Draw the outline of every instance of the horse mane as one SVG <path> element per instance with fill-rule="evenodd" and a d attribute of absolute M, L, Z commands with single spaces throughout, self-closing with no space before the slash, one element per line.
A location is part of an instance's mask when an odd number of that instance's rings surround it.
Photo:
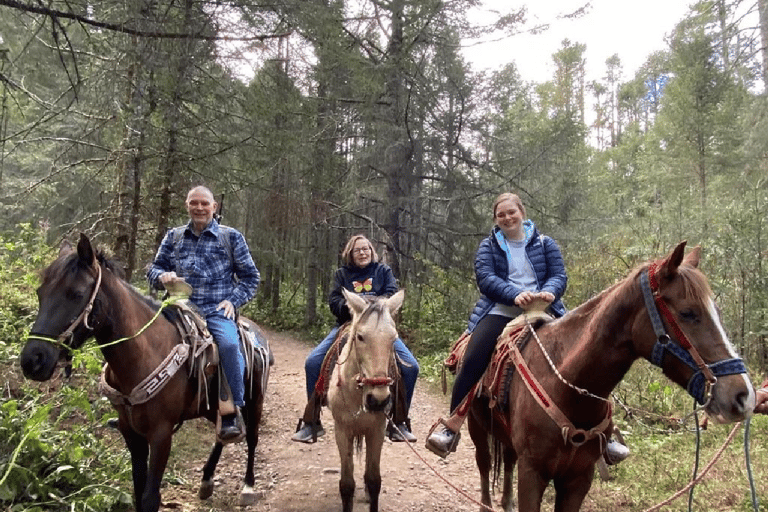
<path fill-rule="evenodd" d="M 131 284 L 125 280 L 125 273 L 123 267 L 116 261 L 108 256 L 104 250 L 94 248 L 95 257 L 99 263 L 122 283 L 131 295 L 148 306 L 153 311 L 157 311 L 161 306 L 160 302 L 142 293 Z M 76 251 L 61 260 L 58 260 L 43 270 L 42 277 L 43 280 L 51 279 L 60 274 L 70 272 L 74 273 L 85 268 L 78 257 Z M 162 314 L 170 321 L 174 322 L 178 315 L 176 308 L 163 308 Z"/>
<path fill-rule="evenodd" d="M 638 265 L 633 269 L 624 277 L 592 297 L 582 304 L 572 310 L 569 314 L 585 316 L 599 307 L 607 296 L 617 295 L 618 298 L 629 292 L 630 287 L 625 285 L 635 282 L 640 273 L 647 270 L 654 261 L 648 261 Z M 710 297 L 714 295 L 708 282 L 703 273 L 693 266 L 683 263 L 678 267 L 677 272 L 682 279 L 686 296 L 703 298 Z M 659 263 L 658 259 L 655 263 Z"/>

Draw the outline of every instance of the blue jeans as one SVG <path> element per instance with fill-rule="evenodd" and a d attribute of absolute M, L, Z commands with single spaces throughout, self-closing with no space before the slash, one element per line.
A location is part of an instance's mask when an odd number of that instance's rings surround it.
<path fill-rule="evenodd" d="M 236 406 L 244 407 L 244 360 L 241 352 L 238 331 L 234 321 L 225 317 L 222 311 L 217 311 L 206 317 L 207 326 L 218 346 L 220 360 Z"/>
<path fill-rule="evenodd" d="M 340 326 L 335 326 L 323 340 L 310 352 L 305 361 L 305 368 L 307 392 L 308 399 L 312 396 L 321 371 L 323 359 L 333 343 L 339 330 Z M 394 341 L 394 350 L 398 357 L 398 365 L 406 390 L 406 407 L 409 411 L 419 371 L 419 366 L 416 359 L 399 337 Z"/>

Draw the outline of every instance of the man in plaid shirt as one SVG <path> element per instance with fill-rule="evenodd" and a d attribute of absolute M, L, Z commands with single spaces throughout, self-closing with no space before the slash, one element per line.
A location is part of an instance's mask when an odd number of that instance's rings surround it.
<path fill-rule="evenodd" d="M 244 406 L 244 362 L 239 345 L 238 331 L 234 321 L 236 309 L 247 303 L 255 294 L 260 280 L 260 276 L 243 235 L 235 229 L 220 225 L 214 218 L 217 204 L 210 189 L 199 185 L 189 190 L 185 204 L 191 220 L 186 226 L 168 230 L 147 273 L 147 278 L 151 286 L 162 290 L 167 283 L 183 280 L 194 288 L 190 300 L 200 311 L 206 320 L 208 328 L 218 345 L 220 358 L 235 404 L 238 408 Z M 220 438 L 225 441 L 239 437 L 242 432 L 236 414 L 222 416 Z"/>

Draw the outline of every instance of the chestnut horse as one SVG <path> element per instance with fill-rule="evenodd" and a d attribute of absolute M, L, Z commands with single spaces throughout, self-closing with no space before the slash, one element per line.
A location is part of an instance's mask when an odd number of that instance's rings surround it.
<path fill-rule="evenodd" d="M 341 467 L 339 486 L 343 512 L 352 512 L 355 486 L 353 454 L 355 447 L 360 448 L 364 438 L 366 449 L 366 466 L 364 477 L 370 512 L 378 512 L 378 501 L 381 485 L 380 460 L 387 420 L 387 409 L 391 401 L 390 385 L 394 382 L 389 372 L 391 368 L 395 368 L 394 342 L 397 337 L 396 327 L 392 317 L 402 304 L 405 293 L 401 290 L 390 297 L 364 297 L 343 289 L 343 293 L 352 316 L 347 340 L 338 357 L 338 361 L 332 372 L 328 394 L 328 404 L 334 420 L 336 442 L 340 457 Z"/>
<path fill-rule="evenodd" d="M 551 480 L 555 485 L 555 512 L 577 512 L 591 486 L 596 464 L 612 431 L 610 394 L 638 358 L 642 357 L 661 367 L 665 375 L 684 388 L 702 404 L 710 417 L 721 423 L 741 421 L 750 416 L 755 404 L 755 394 L 742 361 L 738 358 L 725 333 L 707 280 L 699 269 L 700 251 L 697 247 L 684 257 L 685 242 L 681 242 L 665 259 L 639 266 L 624 279 L 560 318 L 541 325 L 523 347 L 508 386 L 508 410 L 490 409 L 488 399 L 476 399 L 472 405 L 468 428 L 476 448 L 476 460 L 481 479 L 481 497 L 483 505 L 490 506 L 489 474 L 492 466 L 489 435 L 498 442 L 504 462 L 502 505 L 506 511 L 513 510 L 512 470 L 518 464 L 518 512 L 539 512 L 545 488 Z"/>
<path fill-rule="evenodd" d="M 115 265 L 94 249 L 86 235 L 81 235 L 76 251 L 68 242 L 63 243 L 58 258 L 44 270 L 41 285 L 38 289 L 39 312 L 20 358 L 24 376 L 39 381 L 51 379 L 58 360 L 65 357 L 91 337 L 95 338 L 107 363 L 104 377 L 109 386 L 128 399 L 149 375 L 162 381 L 164 373 L 171 373 L 164 386 L 146 401 L 114 403 L 118 414 L 118 426 L 131 456 L 136 512 L 157 512 L 160 505 L 160 486 L 171 448 L 173 432 L 185 420 L 203 416 L 214 423 L 217 418 L 218 379 L 210 379 L 212 401 L 200 397 L 199 383 L 188 375 L 190 360 L 176 365 L 179 371 L 155 373 L 167 360 L 184 361 L 179 357 L 182 341 L 180 333 L 171 318 L 175 313 L 165 309 L 159 314 L 159 304 L 142 295 L 121 278 L 121 273 Z M 261 354 L 246 379 L 246 404 L 242 411 L 246 426 L 247 464 L 240 503 L 247 504 L 254 502 L 254 457 L 269 371 L 268 356 Z M 217 440 L 204 468 L 200 496 L 205 500 L 213 491 L 213 475 L 223 447 Z M 251 321 L 251 328 L 258 329 Z"/>

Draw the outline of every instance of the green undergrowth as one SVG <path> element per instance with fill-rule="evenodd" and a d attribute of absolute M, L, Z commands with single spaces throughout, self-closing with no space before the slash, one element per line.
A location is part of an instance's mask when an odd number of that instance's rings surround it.
<path fill-rule="evenodd" d="M 0 509 L 9 512 L 67 511 L 72 512 L 115 512 L 131 510 L 130 465 L 122 440 L 103 435 L 105 418 L 115 415 L 112 409 L 96 392 L 96 377 L 101 368 L 100 354 L 92 348 L 81 351 L 73 361 L 76 376 L 69 381 L 60 380 L 41 384 L 24 381 L 18 362 L 18 356 L 37 309 L 35 290 L 38 284 L 38 271 L 54 258 L 54 252 L 44 241 L 45 232 L 22 224 L 13 235 L 0 235 L 0 348 L 0 375 L 2 379 L 2 396 L 0 400 Z"/>

